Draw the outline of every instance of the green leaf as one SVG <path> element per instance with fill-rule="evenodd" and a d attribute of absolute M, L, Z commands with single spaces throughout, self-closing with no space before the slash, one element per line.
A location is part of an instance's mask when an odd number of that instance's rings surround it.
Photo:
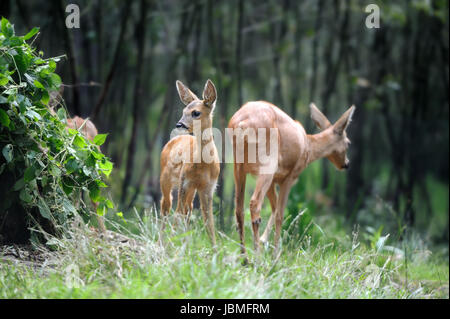
<path fill-rule="evenodd" d="M 65 109 L 61 107 L 61 108 L 58 109 L 57 114 L 58 118 L 61 120 L 67 119 L 66 118 L 66 114 Z"/>
<path fill-rule="evenodd" d="M 105 204 L 107 207 L 112 209 L 114 206 L 112 202 L 113 201 L 111 201 L 108 199 L 106 199 L 105 202 Z"/>
<path fill-rule="evenodd" d="M 107 208 L 105 204 L 104 203 L 100 203 L 97 208 L 96 210 L 97 214 L 97 215 L 102 216 L 104 216 L 106 214 L 107 210 Z"/>
<path fill-rule="evenodd" d="M 52 88 L 57 89 L 60 87 L 62 82 L 61 79 L 58 74 L 54 73 L 51 73 L 50 76 L 49 76 Z"/>
<path fill-rule="evenodd" d="M 88 145 L 87 144 L 84 138 L 83 139 L 80 135 L 76 135 L 73 142 L 74 145 L 80 148 L 84 148 Z"/>
<path fill-rule="evenodd" d="M 6 112 L 2 109 L 0 109 L 0 123 L 4 126 L 9 128 L 10 122 L 11 122 L 9 117 Z"/>
<path fill-rule="evenodd" d="M 39 197 L 38 206 L 39 210 L 41 214 L 44 218 L 49 219 L 51 218 L 51 213 L 49 208 L 45 201 L 42 197 Z"/>
<path fill-rule="evenodd" d="M 97 202 L 99 201 L 100 197 L 100 189 L 97 183 L 93 182 L 91 183 L 90 183 L 88 187 L 89 193 L 89 195 L 92 201 Z"/>
<path fill-rule="evenodd" d="M 27 188 L 22 188 L 21 192 L 20 190 L 19 198 L 23 201 L 27 203 L 29 203 L 31 202 L 33 198 L 30 192 Z"/>
<path fill-rule="evenodd" d="M 79 166 L 77 165 L 79 165 L 78 161 L 74 158 L 70 158 L 65 165 L 65 169 L 66 168 L 68 174 L 70 174 L 77 170 Z"/>
<path fill-rule="evenodd" d="M 76 208 L 71 204 L 71 202 L 66 199 L 64 199 L 62 203 L 64 208 L 65 208 L 65 210 L 70 212 L 74 214 L 78 213 L 77 212 Z"/>
<path fill-rule="evenodd" d="M 8 77 L 7 77 L 2 74 L 0 74 L 0 86 L 5 86 L 9 81 Z"/>
<path fill-rule="evenodd" d="M 103 159 L 103 161 L 98 164 L 102 172 L 108 177 L 112 171 L 113 165 L 109 160 L 105 159 Z"/>
<path fill-rule="evenodd" d="M 56 68 L 56 62 L 54 60 L 50 60 L 48 64 L 49 66 L 49 70 L 50 72 L 54 72 Z"/>
<path fill-rule="evenodd" d="M 73 185 L 73 181 L 69 178 L 66 177 L 61 180 L 61 185 L 66 195 L 70 195 L 72 193 L 74 184 Z"/>
<path fill-rule="evenodd" d="M 2 153 L 7 162 L 8 163 L 12 161 L 13 157 L 13 146 L 10 144 L 8 144 L 3 148 Z"/>
<path fill-rule="evenodd" d="M 14 30 L 12 26 L 8 20 L 6 18 L 2 17 L 1 22 L 1 31 L 7 39 L 14 35 Z"/>
<path fill-rule="evenodd" d="M 39 30 L 39 28 L 37 27 L 35 27 L 30 31 L 23 37 L 25 39 L 23 40 L 28 40 L 36 34 Z"/>
<path fill-rule="evenodd" d="M 35 170 L 34 166 L 29 166 L 25 171 L 24 175 L 24 179 L 25 183 L 27 183 L 34 179 L 35 179 L 35 175 L 36 169 Z"/>
<path fill-rule="evenodd" d="M 97 134 L 94 138 L 93 140 L 94 144 L 99 145 L 97 146 L 101 146 L 105 141 L 108 134 Z"/>
<path fill-rule="evenodd" d="M 38 88 L 45 90 L 45 88 L 38 80 L 34 80 L 34 85 Z"/>
<path fill-rule="evenodd" d="M 49 100 L 49 96 L 48 91 L 44 91 L 42 95 L 41 101 L 43 104 L 48 105 Z"/>
<path fill-rule="evenodd" d="M 22 178 L 18 180 L 17 180 L 14 185 L 13 188 L 14 192 L 15 191 L 19 190 L 23 188 L 25 184 L 25 182 L 23 178 Z"/>

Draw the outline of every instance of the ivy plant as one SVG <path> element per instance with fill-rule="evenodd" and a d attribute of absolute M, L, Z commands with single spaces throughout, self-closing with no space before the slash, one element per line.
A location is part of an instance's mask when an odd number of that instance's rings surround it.
<path fill-rule="evenodd" d="M 114 164 L 98 149 L 105 142 L 106 134 L 98 134 L 91 143 L 79 130 L 70 129 L 66 126 L 67 114 L 64 107 L 60 107 L 54 116 L 49 109 L 50 93 L 59 90 L 62 81 L 55 71 L 57 64 L 62 57 L 44 58 L 42 52 L 37 52 L 32 46 L 32 40 L 39 33 L 39 28 L 34 28 L 24 36 L 15 35 L 14 26 L 6 19 L 2 17 L 0 33 L 0 176 L 1 183 L 0 202 L 0 214 L 6 214 L 14 202 L 19 203 L 27 211 L 35 207 L 44 218 L 63 224 L 76 213 L 87 214 L 85 206 L 76 204 L 80 199 L 82 191 L 88 192 L 90 199 L 98 204 L 97 214 L 103 215 L 114 205 L 110 200 L 103 196 L 101 190 L 107 186 L 105 180 L 111 173 Z"/>

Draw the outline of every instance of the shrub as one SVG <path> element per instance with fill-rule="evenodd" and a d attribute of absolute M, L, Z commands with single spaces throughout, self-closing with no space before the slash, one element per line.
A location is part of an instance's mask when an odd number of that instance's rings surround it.
<path fill-rule="evenodd" d="M 43 58 L 43 52 L 36 53 L 35 49 L 26 42 L 38 33 L 39 28 L 34 28 L 24 36 L 16 36 L 13 27 L 7 19 L 2 17 L 0 35 L 0 215 L 0 241 L 14 241 L 15 233 L 28 232 L 26 228 L 33 219 L 52 226 L 53 232 L 64 228 L 69 218 L 78 212 L 86 216 L 87 211 L 85 207 L 77 208 L 73 201 L 79 201 L 83 190 L 88 190 L 90 199 L 99 203 L 97 214 L 103 214 L 113 206 L 111 201 L 101 195 L 101 188 L 107 187 L 101 175 L 108 177 L 112 169 L 112 164 L 104 154 L 96 147 L 104 142 L 106 135 L 99 133 L 92 144 L 78 131 L 66 127 L 66 111 L 62 106 L 54 116 L 49 110 L 50 93 L 57 91 L 61 85 L 61 78 L 55 73 L 56 65 L 60 58 Z"/>

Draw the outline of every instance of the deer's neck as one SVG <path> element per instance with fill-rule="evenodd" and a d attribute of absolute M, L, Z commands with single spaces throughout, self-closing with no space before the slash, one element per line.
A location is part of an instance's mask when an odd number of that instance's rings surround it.
<path fill-rule="evenodd" d="M 309 157 L 308 164 L 316 160 L 321 158 L 328 157 L 332 152 L 333 141 L 332 140 L 332 131 L 326 130 L 317 134 L 307 135 L 309 147 Z"/>
<path fill-rule="evenodd" d="M 202 147 L 202 148 L 206 146 L 215 148 L 214 138 L 213 133 L 213 131 L 211 127 L 207 128 L 208 129 L 203 130 L 202 143 L 201 141 Z"/>

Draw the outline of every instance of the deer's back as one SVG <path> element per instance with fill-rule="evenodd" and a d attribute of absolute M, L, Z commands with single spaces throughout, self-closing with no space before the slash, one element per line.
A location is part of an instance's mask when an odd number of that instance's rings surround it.
<path fill-rule="evenodd" d="M 297 166 L 298 160 L 304 157 L 308 146 L 307 143 L 306 133 L 303 127 L 299 122 L 295 121 L 288 115 L 278 107 L 268 102 L 262 101 L 256 101 L 244 104 L 233 116 L 230 120 L 228 127 L 235 129 L 237 128 L 246 129 L 250 128 L 255 130 L 256 133 L 259 128 L 269 129 L 274 128 L 278 130 L 278 150 L 279 154 L 278 159 L 278 170 L 276 174 L 281 179 Z M 246 171 L 253 174 L 257 171 L 258 165 L 245 163 Z M 246 150 L 248 140 L 244 140 L 245 145 L 244 149 Z M 246 152 L 244 160 L 247 161 L 247 152 Z"/>

